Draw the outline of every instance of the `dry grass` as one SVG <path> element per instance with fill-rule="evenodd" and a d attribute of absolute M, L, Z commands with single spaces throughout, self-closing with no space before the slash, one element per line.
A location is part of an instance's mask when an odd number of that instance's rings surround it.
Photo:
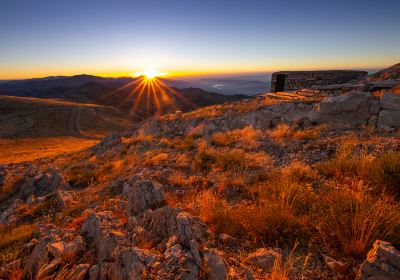
<path fill-rule="evenodd" d="M 145 164 L 149 166 L 158 166 L 163 163 L 167 161 L 169 159 L 169 155 L 167 153 L 161 152 L 154 155 L 151 155 L 152 153 L 145 159 Z"/>
<path fill-rule="evenodd" d="M 20 250 L 24 244 L 32 238 L 32 235 L 36 225 L 30 224 L 23 224 L 16 226 L 0 226 L 0 264 L 8 263 L 14 261 L 17 257 Z"/>
<path fill-rule="evenodd" d="M 279 124 L 279 125 L 270 131 L 268 133 L 271 138 L 279 142 L 281 142 L 286 138 L 288 138 L 292 136 L 293 135 L 293 131 L 291 127 L 289 125 L 285 124 Z"/>
<path fill-rule="evenodd" d="M 97 140 L 89 140 L 70 137 L 52 137 L 50 138 L 27 138 L 5 139 L 0 139 L 0 164 L 17 163 L 25 161 L 30 161 L 41 158 L 58 156 L 58 155 L 80 151 L 99 143 Z"/>
<path fill-rule="evenodd" d="M 400 222 L 400 207 L 390 199 L 384 198 L 372 198 L 360 193 L 342 192 L 327 195 L 321 202 L 321 206 L 324 210 L 320 210 L 321 223 L 320 228 L 325 240 L 334 250 L 342 252 L 347 255 L 356 256 L 361 256 L 369 249 L 374 241 L 378 239 L 387 239 L 399 230 Z"/>
<path fill-rule="evenodd" d="M 213 133 L 211 140 L 211 144 L 219 146 L 229 146 L 236 143 L 239 147 L 248 149 L 249 148 L 255 148 L 261 145 L 259 139 L 262 134 L 260 130 L 256 130 L 251 126 L 247 126 L 246 128 L 240 129 L 224 132 Z"/>
<path fill-rule="evenodd" d="M 346 142 L 348 141 L 342 143 L 334 158 L 322 163 L 317 166 L 319 170 L 322 174 L 326 176 L 339 178 L 348 177 L 366 177 L 370 169 L 370 165 L 374 158 L 365 153 L 365 149 L 363 148 L 357 150 L 357 145 L 352 142 Z"/>
<path fill-rule="evenodd" d="M 299 140 L 315 140 L 320 138 L 323 131 L 327 129 L 326 125 L 320 125 L 318 126 L 317 126 L 301 130 L 298 130 L 294 132 L 293 137 L 294 139 Z"/>

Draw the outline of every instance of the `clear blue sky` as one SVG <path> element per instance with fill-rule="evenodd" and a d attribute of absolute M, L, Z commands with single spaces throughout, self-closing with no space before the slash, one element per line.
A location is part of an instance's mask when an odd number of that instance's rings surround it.
<path fill-rule="evenodd" d="M 185 0 L 181 1 L 88 0 L 0 0 L 0 79 L 83 73 L 110 75 L 121 75 L 150 68 L 167 73 L 226 72 L 257 72 L 287 69 L 371 68 L 391 65 L 400 61 L 400 0 L 388 0 L 290 1 Z"/>

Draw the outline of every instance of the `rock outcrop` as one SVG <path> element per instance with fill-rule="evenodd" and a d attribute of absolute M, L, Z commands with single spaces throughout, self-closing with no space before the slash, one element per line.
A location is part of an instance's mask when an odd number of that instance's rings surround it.
<path fill-rule="evenodd" d="M 389 280 L 393 280 L 400 279 L 400 252 L 388 242 L 377 240 L 374 244 L 372 249 L 369 252 L 366 260 L 362 264 L 358 272 L 357 277 L 358 280 L 378 280 L 382 279 Z"/>

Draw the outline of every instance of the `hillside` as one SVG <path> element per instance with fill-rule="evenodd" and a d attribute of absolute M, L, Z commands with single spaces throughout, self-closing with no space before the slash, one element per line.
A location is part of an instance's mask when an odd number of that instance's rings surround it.
<path fill-rule="evenodd" d="M 400 63 L 399 63 L 384 69 L 372 75 L 370 78 L 371 81 L 376 81 L 395 80 L 400 80 Z"/>
<path fill-rule="evenodd" d="M 380 96 L 367 92 L 353 92 L 325 98 L 301 98 L 286 100 L 266 95 L 250 100 L 206 107 L 187 113 L 166 114 L 148 119 L 129 133 L 111 133 L 94 147 L 62 156 L 36 160 L 28 164 L 0 165 L 1 200 L 0 231 L 0 247 L 2 251 L 0 278 L 25 277 L 63 279 L 154 279 L 367 279 L 371 273 L 379 279 L 396 279 L 400 272 L 397 268 L 400 255 L 395 246 L 400 243 L 399 165 L 400 159 L 399 122 L 394 120 L 400 111 L 400 95 L 387 93 Z"/>
<path fill-rule="evenodd" d="M 57 154 L 79 150 L 86 148 L 96 143 L 109 132 L 127 129 L 131 126 L 131 122 L 118 110 L 112 107 L 108 107 L 96 105 L 47 99 L 7 96 L 0 96 L 0 163 L 16 162 L 35 159 L 39 157 L 52 156 Z"/>

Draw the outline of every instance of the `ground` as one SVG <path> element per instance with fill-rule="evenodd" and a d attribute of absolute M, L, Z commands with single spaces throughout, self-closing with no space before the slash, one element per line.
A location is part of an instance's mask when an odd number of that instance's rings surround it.
<path fill-rule="evenodd" d="M 312 100 L 292 101 L 264 98 L 207 107 L 192 112 L 165 115 L 148 120 L 129 134 L 111 134 L 94 147 L 58 156 L 38 159 L 26 164 L 5 165 L 0 171 L 3 180 L 0 246 L 4 251 L 2 264 L 12 263 L 1 271 L 5 275 L 26 276 L 28 272 L 55 279 L 74 279 L 69 273 L 93 274 L 101 278 L 127 279 L 131 277 L 150 279 L 172 279 L 185 275 L 190 279 L 293 279 L 353 279 L 376 240 L 384 240 L 396 245 L 400 242 L 400 205 L 398 201 L 400 177 L 400 135 L 398 130 L 385 131 L 368 127 L 338 128 L 322 123 L 276 121 L 279 114 L 287 115 L 286 108 L 307 108 L 318 101 Z"/>

